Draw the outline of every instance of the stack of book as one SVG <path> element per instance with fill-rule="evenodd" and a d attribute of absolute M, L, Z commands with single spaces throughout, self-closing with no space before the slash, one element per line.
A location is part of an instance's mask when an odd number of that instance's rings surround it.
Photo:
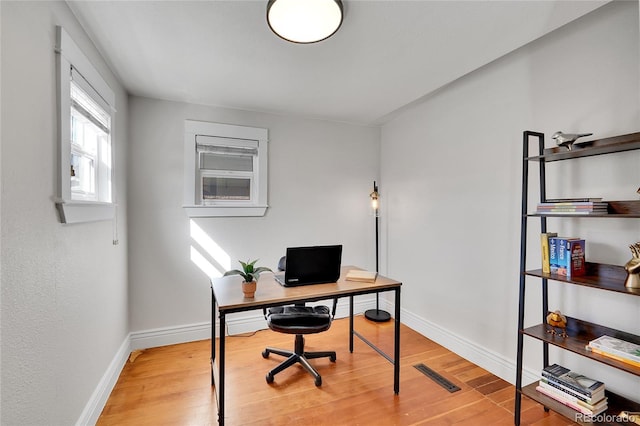
<path fill-rule="evenodd" d="M 536 214 L 557 214 L 578 215 L 601 214 L 608 214 L 608 203 L 600 200 L 602 199 L 586 199 L 562 199 L 548 200 L 544 202 L 538 203 Z"/>
<path fill-rule="evenodd" d="M 605 384 L 574 372 L 558 364 L 554 364 L 543 369 L 541 379 L 535 390 L 583 414 L 590 416 L 595 416 L 605 411 L 608 407 L 608 401 L 605 395 Z"/>
<path fill-rule="evenodd" d="M 592 341 L 588 344 L 586 349 L 595 353 L 638 367 L 640 367 L 640 345 L 609 336 L 605 335 Z"/>
<path fill-rule="evenodd" d="M 346 276 L 346 280 L 352 281 L 367 282 L 376 282 L 377 272 L 373 271 L 357 270 L 349 270 Z"/>
<path fill-rule="evenodd" d="M 584 276 L 586 274 L 585 251 L 585 239 L 569 237 L 557 237 L 557 233 L 542 233 L 541 237 L 542 261 L 542 272 L 549 273 L 570 277 Z"/>

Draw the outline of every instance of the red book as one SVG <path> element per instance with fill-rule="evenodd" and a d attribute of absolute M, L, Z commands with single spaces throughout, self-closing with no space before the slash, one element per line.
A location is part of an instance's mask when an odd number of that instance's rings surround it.
<path fill-rule="evenodd" d="M 583 276 L 586 274 L 585 259 L 585 240 L 570 240 L 567 244 L 567 277 Z"/>

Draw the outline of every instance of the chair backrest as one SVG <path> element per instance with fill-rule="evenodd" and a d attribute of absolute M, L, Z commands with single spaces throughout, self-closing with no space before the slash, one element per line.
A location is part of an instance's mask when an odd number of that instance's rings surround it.
<path fill-rule="evenodd" d="M 285 271 L 286 269 L 286 256 L 282 256 L 279 260 L 277 267 L 278 270 L 281 271 Z"/>

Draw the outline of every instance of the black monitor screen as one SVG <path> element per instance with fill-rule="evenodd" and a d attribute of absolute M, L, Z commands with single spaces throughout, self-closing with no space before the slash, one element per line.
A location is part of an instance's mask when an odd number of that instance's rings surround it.
<path fill-rule="evenodd" d="M 339 279 L 340 273 L 342 245 L 326 246 L 294 247 L 287 249 L 286 268 L 286 278 L 287 284 L 297 285 L 335 282 Z"/>

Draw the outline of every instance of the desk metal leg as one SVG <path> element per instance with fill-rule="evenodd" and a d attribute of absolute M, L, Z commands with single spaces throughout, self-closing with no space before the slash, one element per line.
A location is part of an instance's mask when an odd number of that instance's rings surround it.
<path fill-rule="evenodd" d="M 350 353 L 353 353 L 354 343 L 353 344 L 354 330 L 354 296 L 349 296 L 349 325 L 350 329 L 349 336 L 349 347 Z"/>
<path fill-rule="evenodd" d="M 394 392 L 396 395 L 399 393 L 400 375 L 400 310 L 400 287 L 395 288 L 395 314 L 394 347 Z"/>
<path fill-rule="evenodd" d="M 217 390 L 218 396 L 218 425 L 223 426 L 224 422 L 225 415 L 224 411 L 225 401 L 225 331 L 226 325 L 225 314 L 221 312 L 219 316 L 220 320 L 220 326 L 219 357 L 219 381 Z"/>

